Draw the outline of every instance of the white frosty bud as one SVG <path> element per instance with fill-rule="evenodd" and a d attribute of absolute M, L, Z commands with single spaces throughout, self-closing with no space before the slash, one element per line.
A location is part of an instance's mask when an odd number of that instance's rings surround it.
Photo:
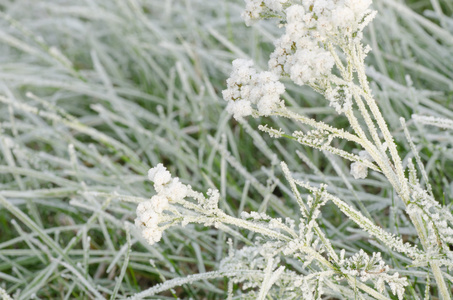
<path fill-rule="evenodd" d="M 149 180 L 154 182 L 155 185 L 159 186 L 163 185 L 167 183 L 171 180 L 171 175 L 169 171 L 162 165 L 164 164 L 159 163 L 158 165 L 148 171 L 148 176 Z"/>
<path fill-rule="evenodd" d="M 251 104 L 248 100 L 244 100 L 240 99 L 242 100 L 230 101 L 228 104 L 226 109 L 228 113 L 232 114 L 235 119 L 237 119 L 251 115 L 253 111 Z"/>
<path fill-rule="evenodd" d="M 351 164 L 351 176 L 352 174 L 355 179 L 363 179 L 367 177 L 368 173 L 368 168 L 364 163 L 360 162 L 355 162 Z M 363 150 L 359 152 L 359 156 L 363 159 L 368 161 L 373 162 L 374 160 L 370 154 L 365 150 Z M 384 152 L 386 148 L 387 147 L 385 142 L 383 145 Z"/>
<path fill-rule="evenodd" d="M 162 237 L 162 231 L 157 228 L 145 228 L 142 232 L 142 236 L 146 239 L 149 244 L 152 245 L 155 243 L 159 242 Z"/>
<path fill-rule="evenodd" d="M 164 209 L 168 207 L 168 200 L 166 197 L 159 195 L 155 195 L 148 201 L 143 202 L 138 205 L 136 210 L 137 216 L 135 220 L 135 224 L 141 231 L 142 236 L 146 239 L 148 243 L 152 245 L 160 240 L 162 236 L 162 230 L 159 226 L 161 215 Z"/>
<path fill-rule="evenodd" d="M 280 95 L 284 93 L 285 89 L 284 85 L 279 81 L 279 77 L 274 73 L 267 71 L 258 73 L 253 67 L 253 63 L 251 60 L 237 59 L 232 62 L 233 69 L 227 81 L 227 89 L 222 92 L 224 100 L 228 102 L 226 110 L 233 115 L 236 120 L 253 114 L 255 108 L 259 115 L 267 116 L 271 114 L 274 110 L 284 104 L 280 100 Z"/>
<path fill-rule="evenodd" d="M 368 173 L 368 169 L 363 163 L 359 162 L 355 162 L 351 164 L 351 175 L 356 179 L 363 179 L 367 177 Z"/>
<path fill-rule="evenodd" d="M 354 13 L 354 12 L 351 8 L 347 7 L 342 7 L 337 9 L 332 12 L 332 17 L 331 19 L 334 26 L 342 27 L 346 27 L 353 23 L 355 18 Z"/>
<path fill-rule="evenodd" d="M 165 193 L 170 199 L 175 201 L 179 201 L 183 199 L 187 196 L 188 190 L 187 186 L 180 182 L 178 178 L 174 178 L 170 184 L 168 186 L 165 191 Z"/>
<path fill-rule="evenodd" d="M 371 4 L 372 2 L 372 0 L 345 0 L 345 5 L 350 8 L 357 17 L 359 17 L 363 16 Z"/>
<path fill-rule="evenodd" d="M 303 6 L 299 5 L 292 5 L 286 10 L 287 20 L 288 23 L 296 23 L 298 22 L 303 23 L 303 17 L 305 14 L 305 10 Z"/>
<path fill-rule="evenodd" d="M 152 206 L 155 212 L 160 213 L 162 213 L 164 209 L 168 207 L 168 198 L 160 195 L 156 195 L 151 198 L 151 200 Z"/>
<path fill-rule="evenodd" d="M 138 215 L 143 213 L 148 210 L 152 209 L 153 206 L 151 201 L 146 201 L 138 204 L 137 209 L 137 213 Z"/>

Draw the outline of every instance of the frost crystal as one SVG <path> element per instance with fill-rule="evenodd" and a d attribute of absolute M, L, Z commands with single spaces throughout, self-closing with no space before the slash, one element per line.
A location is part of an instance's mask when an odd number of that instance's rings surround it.
<path fill-rule="evenodd" d="M 375 253 L 370 257 L 362 250 L 361 250 L 353 256 L 341 262 L 341 271 L 344 273 L 354 277 L 359 277 L 362 282 L 370 280 L 374 282 L 376 287 L 380 292 L 384 292 L 384 282 L 388 283 L 394 295 L 397 295 L 400 300 L 403 299 L 404 291 L 404 287 L 408 285 L 408 281 L 403 276 L 401 279 L 396 271 L 393 275 L 388 275 L 389 268 L 382 259 L 380 253 Z"/>

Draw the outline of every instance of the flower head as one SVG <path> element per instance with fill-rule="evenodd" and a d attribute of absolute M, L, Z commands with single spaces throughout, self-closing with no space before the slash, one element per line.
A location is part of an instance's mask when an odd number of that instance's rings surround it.
<path fill-rule="evenodd" d="M 162 185 L 168 183 L 171 179 L 171 175 L 169 171 L 160 163 L 156 167 L 152 168 L 148 171 L 148 176 L 149 180 L 154 182 L 155 185 Z"/>
<path fill-rule="evenodd" d="M 253 67 L 253 62 L 250 60 L 238 59 L 233 62 L 233 70 L 227 82 L 227 89 L 222 92 L 225 101 L 228 101 L 227 110 L 235 119 L 252 115 L 255 107 L 259 115 L 268 116 L 278 107 L 284 104 L 280 100 L 280 95 L 284 93 L 285 89 L 283 84 L 279 82 L 279 79 L 277 75 L 268 71 L 258 73 Z"/>

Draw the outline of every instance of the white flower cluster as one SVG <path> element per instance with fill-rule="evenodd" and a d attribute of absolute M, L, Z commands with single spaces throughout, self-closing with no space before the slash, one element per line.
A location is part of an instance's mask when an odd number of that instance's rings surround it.
<path fill-rule="evenodd" d="M 334 57 L 327 47 L 329 43 L 340 46 L 346 44 L 350 38 L 361 38 L 361 30 L 374 16 L 368 8 L 372 0 L 308 0 L 301 3 L 292 5 L 286 9 L 286 33 L 275 42 L 276 48 L 269 61 L 269 69 L 279 75 L 288 75 L 298 85 L 311 84 L 329 75 L 335 63 Z"/>
<path fill-rule="evenodd" d="M 143 238 L 145 238 L 148 243 L 152 245 L 153 244 L 160 241 L 163 231 L 159 225 L 161 218 L 161 214 L 164 209 L 168 207 L 168 199 L 157 195 L 155 195 L 148 201 L 143 202 L 139 204 L 136 211 L 137 217 L 135 220 L 135 224 L 141 231 Z"/>
<path fill-rule="evenodd" d="M 272 53 L 268 63 L 269 71 L 257 72 L 253 67 L 253 61 L 242 59 L 233 60 L 233 70 L 227 82 L 228 87 L 223 93 L 223 97 L 228 103 L 227 109 L 236 119 L 251 115 L 257 110 L 259 115 L 267 116 L 284 103 L 280 100 L 280 96 L 284 91 L 284 85 L 278 81 L 281 76 L 288 76 L 298 85 L 308 84 L 329 87 L 335 60 L 333 52 L 329 45 L 348 45 L 348 39 L 361 38 L 361 30 L 374 16 L 368 8 L 372 0 L 306 0 L 294 5 L 290 0 L 246 0 L 246 9 L 243 16 L 248 25 L 254 20 L 266 17 L 280 17 L 286 28 L 285 34 L 275 42 L 276 50 Z M 340 112 L 351 106 L 351 94 L 348 88 L 336 86 L 327 91 L 326 95 L 335 109 Z"/>
<path fill-rule="evenodd" d="M 363 179 L 367 177 L 368 173 L 368 167 L 363 163 L 358 161 L 351 164 L 351 175 L 356 179 Z M 363 150 L 359 152 L 359 156 L 363 159 L 368 161 L 373 162 L 374 160 L 369 154 L 368 152 Z"/>
<path fill-rule="evenodd" d="M 394 295 L 398 295 L 399 300 L 403 299 L 404 293 L 404 287 L 408 285 L 408 280 L 404 277 L 400 278 L 398 272 L 396 272 L 392 275 L 387 274 L 389 268 L 382 259 L 380 253 L 373 253 L 370 258 L 362 249 L 360 251 L 348 259 L 344 260 L 344 250 L 341 251 L 341 271 L 345 274 L 355 277 L 359 277 L 361 281 L 365 282 L 371 279 L 375 284 L 376 289 L 383 293 L 386 281 L 388 283 Z"/>
<path fill-rule="evenodd" d="M 335 62 L 333 57 L 330 52 L 318 44 L 316 40 L 311 37 L 304 21 L 305 9 L 300 5 L 292 5 L 286 11 L 287 19 L 286 30 L 285 34 L 275 42 L 276 50 L 270 55 L 269 66 L 269 70 L 281 76 L 288 75 L 297 85 L 303 85 L 309 83 L 313 83 L 317 80 L 330 74 Z"/>
<path fill-rule="evenodd" d="M 368 9 L 372 2 L 371 0 L 305 0 L 300 4 L 304 7 L 303 19 L 305 28 L 309 30 L 311 36 L 322 42 L 328 41 L 335 41 L 335 39 L 343 39 L 352 35 L 359 35 L 364 26 L 372 19 L 366 21 L 366 17 L 372 12 Z"/>
<path fill-rule="evenodd" d="M 207 226 L 217 226 L 219 221 L 217 214 L 221 212 L 218 207 L 220 195 L 219 191 L 215 189 L 208 189 L 206 197 L 202 194 L 195 191 L 188 185 L 181 183 L 177 177 L 172 177 L 170 173 L 161 163 L 149 170 L 148 175 L 149 180 L 153 181 L 157 195 L 153 196 L 149 201 L 145 201 L 139 204 L 136 211 L 137 215 L 135 222 L 136 226 L 140 229 L 143 236 L 151 245 L 161 240 L 163 231 L 170 227 L 178 225 L 185 226 L 190 223 L 201 223 Z M 195 203 L 185 198 L 191 198 L 197 201 Z"/>
<path fill-rule="evenodd" d="M 227 89 L 223 91 L 223 98 L 228 102 L 227 111 L 232 114 L 236 119 L 251 115 L 255 106 L 258 111 L 259 115 L 267 116 L 278 107 L 284 105 L 279 96 L 284 93 L 285 89 L 283 84 L 278 81 L 278 76 L 268 71 L 262 72 L 257 72 L 253 67 L 253 63 L 251 60 L 239 59 L 233 60 L 233 69 L 231 74 L 227 81 Z"/>
<path fill-rule="evenodd" d="M 179 178 L 172 178 L 170 172 L 161 164 L 159 164 L 155 167 L 150 169 L 148 173 L 148 178 L 154 182 L 154 188 L 158 194 L 154 196 L 148 201 L 143 202 L 139 204 L 136 211 L 137 217 L 134 224 L 141 230 L 143 237 L 147 240 L 149 244 L 153 244 L 161 240 L 163 229 L 159 224 L 164 220 L 163 211 L 169 207 L 169 201 L 179 201 L 185 198 L 188 193 L 188 187 L 180 182 L 179 183 Z"/>
<path fill-rule="evenodd" d="M 180 182 L 178 177 L 172 178 L 170 173 L 162 164 L 158 164 L 156 167 L 152 168 L 148 171 L 148 176 L 149 180 L 154 182 L 154 187 L 156 191 L 160 196 L 164 196 L 171 200 L 176 201 L 184 199 L 187 195 L 188 191 L 188 187 Z"/>

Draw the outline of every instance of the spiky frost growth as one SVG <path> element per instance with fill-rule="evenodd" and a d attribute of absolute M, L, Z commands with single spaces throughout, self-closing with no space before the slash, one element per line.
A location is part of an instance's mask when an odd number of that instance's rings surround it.
<path fill-rule="evenodd" d="M 341 270 L 343 273 L 360 278 L 361 281 L 365 282 L 369 280 L 373 281 L 377 290 L 383 292 L 385 288 L 383 284 L 388 283 L 394 295 L 398 295 L 399 300 L 403 299 L 405 288 L 408 284 L 407 278 L 400 278 L 398 272 L 396 272 L 392 275 L 388 275 L 389 268 L 382 259 L 380 253 L 373 253 L 371 257 L 368 255 L 361 249 L 358 253 L 347 259 L 340 262 Z M 342 252 L 342 256 L 344 256 L 344 249 Z"/>
<path fill-rule="evenodd" d="M 219 271 L 235 283 L 242 283 L 243 290 L 252 289 L 247 295 L 252 298 L 262 299 L 269 293 L 285 295 L 285 299 L 297 299 L 302 296 L 307 299 L 319 299 L 323 294 L 338 295 L 338 291 L 332 288 L 338 278 L 346 279 L 351 287 L 344 287 L 342 292 L 352 293 L 356 287 L 351 279 L 357 274 L 352 274 L 349 267 L 340 268 L 344 263 L 333 249 L 331 244 L 319 227 L 317 220 L 321 213 L 321 209 L 329 199 L 325 193 L 327 187 L 323 185 L 320 189 L 313 190 L 305 202 L 300 202 L 302 216 L 297 226 L 293 219 L 274 218 L 264 213 L 253 212 L 243 212 L 240 219 L 226 214 L 218 207 L 220 196 L 218 190 L 208 189 L 207 196 L 195 191 L 188 185 L 182 184 L 177 178 L 173 178 L 165 167 L 161 163 L 149 171 L 149 178 L 155 180 L 154 184 L 157 194 L 148 201 L 138 204 L 136 224 L 146 241 L 152 245 L 160 240 L 165 230 L 176 225 L 185 226 L 192 222 L 225 230 L 230 226 L 258 233 L 254 246 L 247 246 L 239 250 L 231 250 L 229 256 L 220 262 Z M 303 262 L 302 266 L 310 275 L 303 275 L 279 265 L 281 260 L 292 258 Z M 372 295 L 376 294 L 364 285 L 358 288 Z M 294 181 L 289 174 L 288 179 L 293 186 Z M 314 274 L 311 270 L 318 270 Z"/>
<path fill-rule="evenodd" d="M 425 253 L 416 260 L 413 264 L 420 265 L 427 265 L 436 261 L 440 265 L 446 265 L 451 271 L 453 268 L 453 251 L 449 248 L 453 243 L 453 217 L 451 209 L 442 206 L 425 190 L 421 188 L 420 184 L 416 180 L 416 171 L 411 161 L 409 165 L 411 173 L 411 200 L 406 209 L 408 215 L 417 215 L 421 217 L 425 225 L 426 246 Z"/>
<path fill-rule="evenodd" d="M 326 287 L 324 280 L 332 276 L 334 272 L 322 272 L 316 273 L 306 276 L 298 274 L 295 272 L 287 269 L 283 266 L 278 266 L 282 263 L 278 257 L 269 257 L 273 252 L 278 251 L 278 245 L 270 243 L 250 247 L 246 246 L 239 250 L 231 251 L 228 257 L 224 258 L 221 262 L 219 268 L 220 271 L 226 273 L 235 271 L 238 275 L 230 279 L 235 283 L 241 283 L 244 294 L 241 296 L 245 299 L 260 299 L 265 284 L 267 284 L 267 293 L 270 294 L 278 295 L 284 299 L 294 300 L 299 299 L 319 299 L 325 294 L 334 294 L 334 291 Z M 256 291 L 260 288 L 259 293 Z M 266 283 L 266 276 L 268 279 Z"/>
<path fill-rule="evenodd" d="M 272 253 L 268 250 L 275 251 L 275 247 L 271 248 L 267 244 L 267 247 L 259 246 L 261 247 L 253 246 L 246 246 L 239 250 L 233 252 L 227 257 L 220 262 L 219 269 L 221 271 L 232 271 L 257 270 L 264 271 L 267 267 L 273 270 L 277 269 L 280 264 L 280 260 L 277 258 L 272 260 Z M 242 283 L 244 291 L 245 290 L 258 287 L 262 284 L 263 278 L 252 273 L 246 273 L 242 276 L 237 276 L 231 279 L 235 283 Z M 269 261 L 271 261 L 271 266 L 267 266 Z"/>
<path fill-rule="evenodd" d="M 278 129 L 271 128 L 266 124 L 264 125 L 260 125 L 259 124 L 258 129 L 269 134 L 270 137 L 275 138 L 281 138 L 284 133 L 281 128 L 277 130 Z"/>

